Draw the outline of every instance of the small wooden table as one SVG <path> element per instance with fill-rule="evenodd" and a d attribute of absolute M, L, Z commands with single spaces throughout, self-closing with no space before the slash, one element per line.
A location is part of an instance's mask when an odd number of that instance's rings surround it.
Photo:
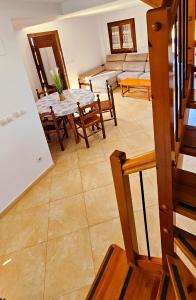
<path fill-rule="evenodd" d="M 135 90 L 136 89 L 140 90 L 145 89 L 147 92 L 149 102 L 151 99 L 151 81 L 147 79 L 129 78 L 125 78 L 127 79 L 121 80 L 120 84 L 121 88 L 121 93 L 123 97 L 126 95 L 131 93 L 130 90 L 131 88 Z"/>

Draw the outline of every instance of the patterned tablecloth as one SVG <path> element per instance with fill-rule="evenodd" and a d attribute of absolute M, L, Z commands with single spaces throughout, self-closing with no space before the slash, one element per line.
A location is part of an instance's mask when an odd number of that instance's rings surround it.
<path fill-rule="evenodd" d="M 77 112 L 77 102 L 80 102 L 82 107 L 93 102 L 95 98 L 95 96 L 90 90 L 80 89 L 70 89 L 64 91 L 65 100 L 60 102 L 58 93 L 54 93 L 44 97 L 38 100 L 36 103 L 39 114 L 40 113 L 50 112 L 50 108 L 48 107 L 52 106 L 53 109 L 56 116 L 63 116 L 71 114 Z"/>

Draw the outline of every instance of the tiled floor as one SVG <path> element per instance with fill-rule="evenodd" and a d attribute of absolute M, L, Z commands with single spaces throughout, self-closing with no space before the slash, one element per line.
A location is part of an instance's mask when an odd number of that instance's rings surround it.
<path fill-rule="evenodd" d="M 115 92 L 115 98 L 118 121 L 118 127 L 114 126 L 113 122 L 106 122 L 106 140 L 102 139 L 100 133 L 90 139 L 91 149 L 86 149 L 83 139 L 77 146 L 71 136 L 65 141 L 65 151 L 61 152 L 58 145 L 53 142 L 51 149 L 56 166 L 18 202 L 0 221 L 0 296 L 9 300 L 61 300 L 84 299 L 90 285 L 109 245 L 115 243 L 123 247 L 123 241 L 114 190 L 109 160 L 109 155 L 116 149 L 123 150 L 130 156 L 154 149 L 153 138 L 151 103 L 145 100 L 122 98 L 119 92 Z M 144 171 L 144 177 L 147 212 L 149 224 L 151 251 L 154 256 L 160 256 L 160 250 L 155 170 Z M 133 196 L 139 247 L 141 254 L 146 254 L 146 249 L 138 175 L 134 174 L 130 178 Z"/>

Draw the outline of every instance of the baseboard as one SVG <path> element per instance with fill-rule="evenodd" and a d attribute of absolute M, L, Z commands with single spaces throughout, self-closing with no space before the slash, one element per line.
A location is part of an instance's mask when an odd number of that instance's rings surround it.
<path fill-rule="evenodd" d="M 50 172 L 52 168 L 53 170 L 54 164 L 54 163 L 45 171 L 31 184 L 13 201 L 4 209 L 2 210 L 4 211 L 0 212 L 0 218 L 1 218 L 6 214 L 7 214 L 9 210 L 13 208 L 27 192 L 36 184 L 49 172 Z"/>

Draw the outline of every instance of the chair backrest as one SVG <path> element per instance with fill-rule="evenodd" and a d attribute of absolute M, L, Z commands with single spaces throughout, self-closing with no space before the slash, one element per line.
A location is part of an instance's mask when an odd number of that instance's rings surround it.
<path fill-rule="evenodd" d="M 97 114 L 102 115 L 100 101 L 99 95 L 97 95 L 97 101 L 95 101 L 91 103 L 81 107 L 79 102 L 77 102 L 78 108 L 78 112 L 80 117 L 81 123 L 85 123 L 83 122 L 88 118 L 92 117 Z"/>
<path fill-rule="evenodd" d="M 50 94 L 55 92 L 56 91 L 55 88 L 47 88 L 49 89 L 46 88 L 40 91 L 37 89 L 36 90 L 37 95 L 38 99 L 39 99 L 44 96 L 46 96 Z"/>
<path fill-rule="evenodd" d="M 48 122 L 46 121 L 50 122 L 52 121 L 56 129 L 58 129 L 58 127 L 56 117 L 54 112 L 52 106 L 50 106 L 50 112 L 40 113 L 39 115 L 42 123 L 44 126 L 44 122 Z"/>
<path fill-rule="evenodd" d="M 106 83 L 107 85 L 108 99 L 110 102 L 112 106 L 113 108 L 114 106 L 114 102 L 113 89 L 111 85 L 110 86 L 107 79 Z"/>

